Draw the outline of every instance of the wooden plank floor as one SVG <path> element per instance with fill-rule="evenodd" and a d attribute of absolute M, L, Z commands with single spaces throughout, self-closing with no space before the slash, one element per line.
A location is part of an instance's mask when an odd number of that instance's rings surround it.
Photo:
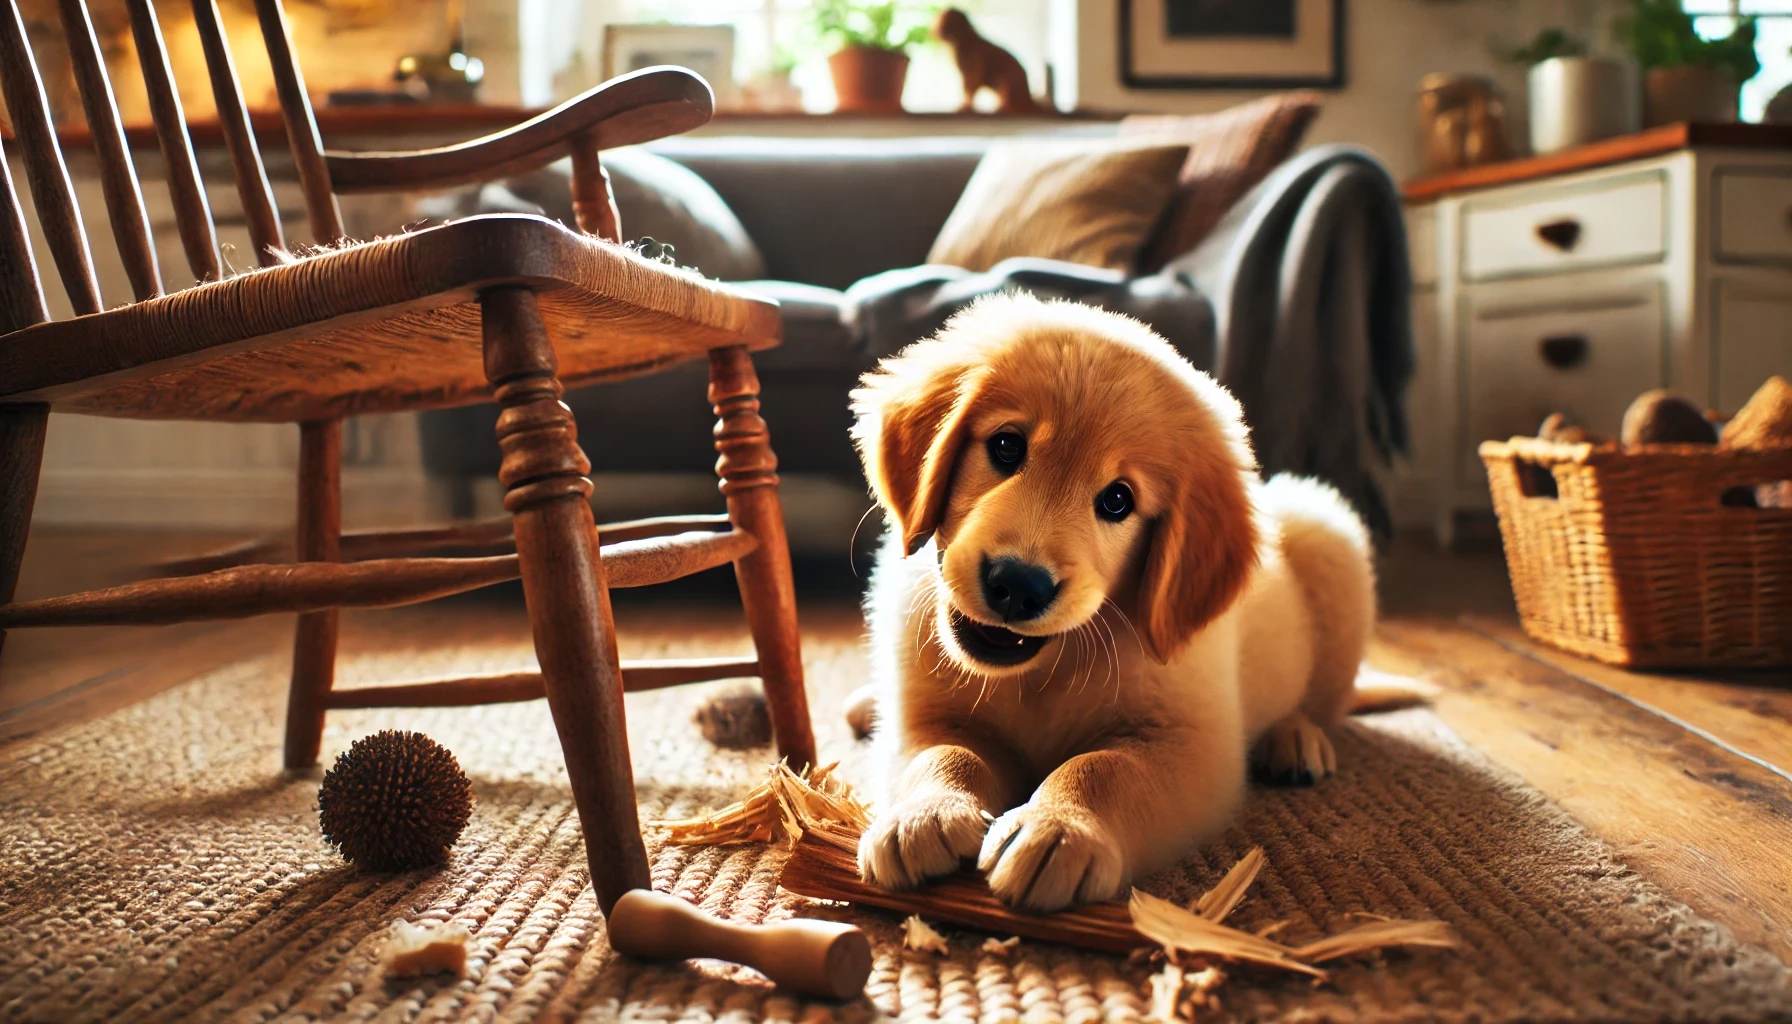
<path fill-rule="evenodd" d="M 1543 792 L 1620 851 L 1631 867 L 1703 914 L 1792 961 L 1792 672 L 1664 676 L 1627 673 L 1551 650 L 1526 638 L 1517 626 L 1497 549 L 1442 555 L 1422 540 L 1397 543 L 1382 567 L 1383 619 L 1371 660 L 1388 671 L 1430 679 L 1441 687 L 1435 709 L 1466 741 Z M 46 730 L 95 717 L 205 672 L 251 658 L 283 660 L 291 632 L 290 616 L 165 628 L 16 631 L 0 656 L 0 758 Z M 28 554 L 21 597 L 37 596 L 120 581 L 154 559 L 200 551 L 223 538 L 38 531 Z M 515 597 L 345 615 L 343 646 L 349 652 L 446 635 L 514 644 L 528 627 Z M 858 630 L 855 586 L 842 565 L 804 585 L 805 630 L 832 633 Z M 723 587 L 695 585 L 667 598 L 734 616 Z M 625 637 L 630 607 L 618 604 Z"/>

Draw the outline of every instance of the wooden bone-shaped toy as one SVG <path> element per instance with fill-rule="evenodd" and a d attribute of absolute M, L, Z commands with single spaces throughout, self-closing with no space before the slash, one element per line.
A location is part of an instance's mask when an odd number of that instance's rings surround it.
<path fill-rule="evenodd" d="M 608 915 L 608 934 L 614 950 L 643 960 L 719 959 L 755 968 L 779 986 L 803 994 L 841 1000 L 860 996 L 873 964 L 868 939 L 858 927 L 849 924 L 808 919 L 792 919 L 764 925 L 746 925 L 720 920 L 673 896 L 638 888 L 621 895 Z"/>

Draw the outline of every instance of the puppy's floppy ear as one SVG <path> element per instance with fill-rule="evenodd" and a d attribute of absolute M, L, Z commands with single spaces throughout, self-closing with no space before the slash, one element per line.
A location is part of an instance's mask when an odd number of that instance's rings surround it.
<path fill-rule="evenodd" d="M 1193 454 L 1169 506 L 1155 521 L 1142 577 L 1138 606 L 1138 630 L 1148 655 L 1162 665 L 1204 625 L 1231 607 L 1258 561 L 1259 529 L 1249 481 L 1256 477 L 1253 466 L 1241 471 L 1234 460 L 1212 450 Z"/>
<path fill-rule="evenodd" d="M 852 432 L 874 493 L 899 526 L 906 551 L 911 554 L 925 544 L 939 524 L 952 471 L 966 430 L 970 409 L 987 373 L 983 368 L 963 359 L 939 359 L 945 341 L 924 342 L 867 374 L 852 395 L 856 421 Z"/>

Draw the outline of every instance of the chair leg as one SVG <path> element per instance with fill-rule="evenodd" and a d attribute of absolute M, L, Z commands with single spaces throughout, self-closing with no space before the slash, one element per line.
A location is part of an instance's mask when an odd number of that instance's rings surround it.
<path fill-rule="evenodd" d="M 306 770 L 317 763 L 325 721 L 325 700 L 332 687 L 338 639 L 339 610 L 333 609 L 299 615 L 295 632 L 283 761 L 288 770 Z M 340 497 L 340 468 L 342 449 L 342 421 L 337 419 L 301 423 L 296 554 L 301 561 L 340 561 L 341 506 Z"/>
<path fill-rule="evenodd" d="M 711 350 L 709 397 L 716 414 L 715 443 L 719 456 L 716 468 L 732 524 L 760 540 L 755 551 L 734 563 L 743 605 L 756 648 L 779 753 L 794 767 L 815 764 L 816 751 L 805 688 L 790 557 L 778 488 L 777 461 L 765 422 L 759 414 L 759 382 L 747 349 L 738 346 Z"/>
<path fill-rule="evenodd" d="M 652 888 L 649 866 L 640 831 L 624 715 L 623 690 L 610 603 L 590 503 L 589 463 L 578 445 L 574 417 L 560 399 L 556 360 L 531 289 L 518 286 L 488 289 L 481 294 L 486 372 L 502 409 L 497 426 L 506 509 L 512 513 L 523 584 L 537 656 L 583 830 L 592 880 L 600 907 L 606 915 L 625 891 Z"/>
<path fill-rule="evenodd" d="M 0 406 L 0 605 L 10 602 L 14 595 L 28 535 L 38 485 L 49 407 L 42 404 Z M 0 651 L 4 648 L 5 632 L 0 630 Z"/>

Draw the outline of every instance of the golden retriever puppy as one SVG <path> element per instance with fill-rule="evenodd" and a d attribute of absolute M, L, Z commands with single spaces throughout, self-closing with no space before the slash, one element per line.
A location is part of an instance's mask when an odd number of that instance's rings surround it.
<path fill-rule="evenodd" d="M 973 857 L 1006 903 L 1042 911 L 1119 896 L 1135 877 L 1178 859 L 1227 825 L 1244 792 L 1249 757 L 1268 777 L 1310 784 L 1336 768 L 1325 730 L 1345 716 L 1374 616 L 1374 580 L 1365 528 L 1333 489 L 1286 475 L 1261 483 L 1237 401 L 1138 321 L 1083 306 L 1007 296 L 979 303 L 867 375 L 853 395 L 856 444 L 891 527 L 867 596 L 881 781 L 879 811 L 858 848 L 864 878 L 887 887 L 912 887 Z"/>

